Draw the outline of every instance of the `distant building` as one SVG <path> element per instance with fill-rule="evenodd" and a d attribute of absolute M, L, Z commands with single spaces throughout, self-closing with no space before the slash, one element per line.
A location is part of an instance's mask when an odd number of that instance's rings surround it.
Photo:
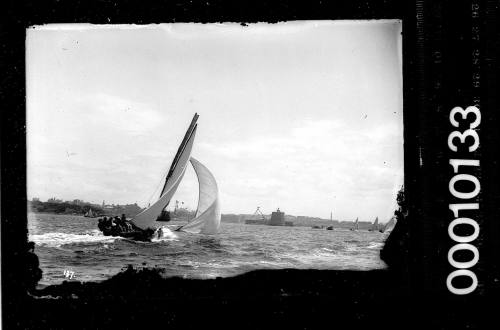
<path fill-rule="evenodd" d="M 285 225 L 285 221 L 284 212 L 281 212 L 278 207 L 277 211 L 273 212 L 272 213 L 271 218 L 269 222 L 269 225 L 274 226 L 281 226 Z"/>
<path fill-rule="evenodd" d="M 273 212 L 272 211 L 271 217 L 269 221 L 269 225 L 274 226 L 293 226 L 293 222 L 291 221 L 285 221 L 285 213 L 280 211 L 278 207 L 277 211 Z"/>

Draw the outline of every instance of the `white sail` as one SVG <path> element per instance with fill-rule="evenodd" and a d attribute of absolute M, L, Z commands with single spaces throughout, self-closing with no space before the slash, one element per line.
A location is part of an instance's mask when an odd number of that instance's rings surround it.
<path fill-rule="evenodd" d="M 376 217 L 376 218 L 370 230 L 370 231 L 374 231 L 378 230 L 378 217 Z"/>
<path fill-rule="evenodd" d="M 395 217 L 392 217 L 385 225 L 380 231 L 383 233 L 384 232 L 391 232 L 395 225 Z"/>
<path fill-rule="evenodd" d="M 202 164 L 194 158 L 191 158 L 191 162 L 198 178 L 199 186 L 199 195 L 197 212 L 194 219 L 187 224 L 180 228 L 180 230 L 192 233 L 210 234 L 214 234 L 219 231 L 221 216 L 217 184 L 215 179 L 211 172 Z"/>
<path fill-rule="evenodd" d="M 169 203 L 181 181 L 187 167 L 187 162 L 189 161 L 196 131 L 196 127 L 195 127 L 179 157 L 171 176 L 167 180 L 161 196 L 156 202 L 133 218 L 132 221 L 136 226 L 142 229 L 152 228 L 154 229 L 161 226 L 156 220 L 163 210 Z"/>

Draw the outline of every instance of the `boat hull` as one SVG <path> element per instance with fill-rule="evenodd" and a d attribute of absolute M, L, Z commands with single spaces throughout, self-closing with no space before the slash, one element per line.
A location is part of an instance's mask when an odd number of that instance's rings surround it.
<path fill-rule="evenodd" d="M 113 225 L 109 223 L 104 223 L 101 218 L 97 227 L 100 229 L 104 236 L 112 236 L 117 237 L 117 236 L 139 241 L 150 241 L 153 237 L 155 230 L 151 229 L 146 229 L 144 230 L 137 227 L 128 221 L 120 225 Z"/>

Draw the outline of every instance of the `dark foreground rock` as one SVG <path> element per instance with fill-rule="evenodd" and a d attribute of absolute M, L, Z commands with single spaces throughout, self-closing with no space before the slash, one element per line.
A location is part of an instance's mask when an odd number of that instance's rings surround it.
<path fill-rule="evenodd" d="M 156 327 L 167 328 L 254 328 L 280 328 L 369 329 L 373 328 L 394 329 L 416 329 L 447 328 L 454 325 L 474 327 L 460 318 L 460 311 L 450 309 L 444 296 L 431 299 L 417 298 L 387 270 L 358 271 L 280 270 L 258 270 L 234 277 L 203 280 L 172 278 L 163 279 L 158 269 L 135 270 L 130 268 L 108 280 L 100 283 L 67 282 L 40 290 L 25 301 L 20 326 L 26 329 L 57 328 L 71 329 L 80 328 L 119 328 L 123 329 Z"/>

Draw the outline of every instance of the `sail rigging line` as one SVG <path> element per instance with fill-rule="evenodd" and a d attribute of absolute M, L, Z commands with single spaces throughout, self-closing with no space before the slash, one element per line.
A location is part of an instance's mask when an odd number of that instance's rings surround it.
<path fill-rule="evenodd" d="M 184 150 L 187 143 L 193 132 L 196 127 L 193 127 L 197 120 L 199 116 L 196 112 L 193 117 L 192 121 L 186 132 L 184 137 L 170 166 L 170 167 L 167 173 L 167 168 L 168 167 L 164 167 L 160 173 L 166 173 L 162 175 L 156 187 L 147 201 L 149 205 L 153 197 L 157 192 L 162 182 L 164 183 L 162 190 L 160 194 L 159 198 L 164 194 L 166 186 L 168 181 L 172 175 L 175 168 L 179 160 L 180 156 Z"/>
<path fill-rule="evenodd" d="M 151 201 L 154 195 L 156 194 L 160 187 L 162 183 L 163 181 L 164 183 L 164 178 L 166 177 L 165 172 L 166 174 L 166 166 L 163 170 L 162 168 L 162 173 L 164 173 L 161 177 L 161 179 L 159 180 L 157 185 L 153 192 L 148 199 L 146 204 L 150 204 Z"/>
<path fill-rule="evenodd" d="M 160 198 L 165 192 L 165 191 L 168 181 L 173 174 L 174 170 L 177 165 L 178 161 L 194 131 L 196 130 L 197 126 L 196 122 L 199 116 L 196 112 L 188 128 L 182 141 L 173 160 L 167 175 L 164 185 L 160 194 Z"/>

